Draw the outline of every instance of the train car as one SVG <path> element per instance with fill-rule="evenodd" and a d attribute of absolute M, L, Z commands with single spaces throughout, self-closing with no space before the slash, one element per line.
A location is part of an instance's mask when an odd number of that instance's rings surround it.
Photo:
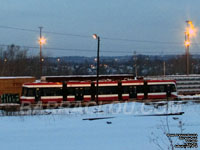
<path fill-rule="evenodd" d="M 173 80 L 120 80 L 116 81 L 100 80 L 98 87 L 98 101 L 118 101 L 116 100 L 124 101 L 132 99 L 136 99 L 140 100 L 147 99 L 158 99 L 175 98 L 177 97 L 176 86 L 176 82 Z M 25 102 L 36 103 L 40 100 L 42 103 L 55 102 L 59 102 L 67 101 L 71 102 L 76 101 L 81 101 L 86 102 L 91 101 L 95 101 L 96 95 L 97 90 L 95 81 L 70 81 L 66 82 L 60 82 L 30 83 L 24 84 L 23 87 L 22 95 L 20 98 L 21 103 Z"/>

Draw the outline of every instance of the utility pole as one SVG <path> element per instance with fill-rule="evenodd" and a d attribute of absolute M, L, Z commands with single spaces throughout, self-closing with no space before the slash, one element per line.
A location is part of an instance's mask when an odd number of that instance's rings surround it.
<path fill-rule="evenodd" d="M 96 99 L 98 105 L 99 103 L 98 97 L 99 91 L 99 71 L 100 67 L 99 69 L 100 65 L 100 60 L 98 59 L 100 59 L 99 55 L 100 51 L 100 38 L 98 35 L 97 41 L 98 39 L 97 53 L 97 86 Z"/>
<path fill-rule="evenodd" d="M 188 21 L 190 20 L 186 21 L 187 25 L 185 33 L 185 44 L 186 58 L 186 74 L 189 75 L 190 71 L 190 70 L 189 66 L 190 68 L 189 56 L 190 54 L 189 53 L 190 43 L 191 45 L 190 40 L 190 38 L 197 35 L 196 34 L 197 31 L 192 22 L 193 21 Z"/>
<path fill-rule="evenodd" d="M 98 96 L 99 92 L 99 76 L 100 62 L 100 38 L 97 34 L 93 34 L 93 38 L 97 40 L 97 68 L 96 77 L 97 75 L 96 82 L 96 100 L 97 106 L 99 104 L 99 100 Z"/>
<path fill-rule="evenodd" d="M 134 51 L 134 55 L 133 60 L 134 64 L 133 67 L 135 72 L 134 73 L 135 77 L 137 77 L 137 58 L 136 51 Z"/>
<path fill-rule="evenodd" d="M 40 31 L 40 38 L 39 42 L 40 46 L 40 77 L 41 77 L 43 73 L 43 69 L 42 66 L 43 68 L 42 59 L 42 40 L 41 42 L 42 36 L 42 31 L 43 27 L 39 27 Z"/>
<path fill-rule="evenodd" d="M 185 32 L 185 41 L 189 43 L 185 43 L 186 58 L 186 74 L 189 75 L 189 53 L 190 39 L 190 33 L 189 32 Z M 187 25 L 187 28 L 189 28 L 189 22 L 191 21 L 186 21 Z"/>
<path fill-rule="evenodd" d="M 163 75 L 165 78 L 166 72 L 166 65 L 164 60 L 163 65 Z"/>

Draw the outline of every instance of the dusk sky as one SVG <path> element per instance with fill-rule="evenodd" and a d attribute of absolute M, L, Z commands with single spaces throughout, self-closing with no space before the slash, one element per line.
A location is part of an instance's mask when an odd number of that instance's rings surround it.
<path fill-rule="evenodd" d="M 184 32 L 186 25 L 185 20 L 191 20 L 197 28 L 200 28 L 200 8 L 199 10 L 200 0 L 115 0 L 103 0 L 99 1 L 95 0 L 0 0 L 0 45 L 6 45 L 13 44 L 21 46 L 38 47 L 37 39 L 39 35 L 39 26 L 44 26 L 43 34 L 47 39 L 47 45 L 45 45 L 43 51 L 46 56 L 95 56 L 96 54 L 97 41 L 92 38 L 92 34 L 95 33 L 101 37 L 101 56 L 112 56 L 131 55 L 135 51 L 139 54 L 156 54 L 160 55 L 167 54 L 182 54 L 185 52 L 184 45 Z M 192 39 L 193 44 L 190 49 L 193 54 L 200 54 L 200 46 L 196 43 L 200 43 L 200 35 Z M 6 28 L 8 27 L 24 29 L 38 30 L 38 32 L 25 31 Z M 33 55 L 39 53 L 39 49 L 35 48 L 29 50 L 29 54 Z M 65 35 L 45 33 L 45 31 L 65 34 Z M 71 35 L 81 35 L 79 36 L 69 36 Z M 56 48 L 51 50 L 47 48 Z M 119 39 L 127 39 L 125 40 L 117 40 Z"/>

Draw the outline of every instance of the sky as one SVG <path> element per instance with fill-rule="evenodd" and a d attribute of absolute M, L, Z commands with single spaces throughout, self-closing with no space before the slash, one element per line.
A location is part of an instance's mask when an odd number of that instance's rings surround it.
<path fill-rule="evenodd" d="M 182 54 L 185 52 L 184 43 L 184 33 L 186 25 L 185 20 L 191 20 L 196 27 L 200 27 L 200 10 L 199 8 L 200 4 L 199 0 L 142 0 L 103 0 L 99 1 L 95 0 L 0 0 L 0 45 L 8 45 L 12 44 L 29 47 L 29 55 L 35 55 L 39 53 L 38 42 L 37 42 L 39 35 L 39 26 L 43 26 L 43 30 L 42 34 L 47 38 L 47 44 L 43 46 L 43 54 L 47 56 L 96 56 L 97 42 L 92 38 L 92 34 L 96 33 L 100 38 L 100 56 L 114 56 L 131 55 L 135 52 L 139 54 L 163 55 L 168 54 Z M 199 54 L 200 46 L 196 43 L 200 43 L 200 37 L 197 36 L 191 40 L 196 44 L 191 44 L 190 52 L 194 54 Z M 19 29 L 29 29 L 35 31 L 19 30 Z M 53 34 L 48 32 L 55 32 Z"/>

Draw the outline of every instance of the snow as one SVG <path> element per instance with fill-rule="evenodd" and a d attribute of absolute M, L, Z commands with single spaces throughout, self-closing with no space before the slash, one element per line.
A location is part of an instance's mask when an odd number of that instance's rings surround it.
<path fill-rule="evenodd" d="M 12 106 L 19 106 L 19 104 L 13 103 L 0 103 L 0 106 L 9 106 L 7 107 Z"/>
<path fill-rule="evenodd" d="M 53 110 L 37 111 L 34 113 L 42 113 L 46 112 L 47 115 L 41 115 L 7 116 L 0 117 L 0 137 L 1 149 L 11 150 L 15 149 L 26 150 L 26 149 L 33 150 L 42 150 L 46 149 L 51 150 L 63 150 L 67 149 L 74 150 L 81 150 L 79 149 L 87 150 L 91 149 L 96 150 L 109 150 L 113 149 L 118 150 L 139 150 L 144 149 L 153 150 L 158 149 L 157 145 L 151 142 L 151 139 L 156 138 L 152 135 L 160 136 L 159 140 L 163 139 L 167 144 L 168 142 L 160 127 L 166 126 L 166 120 L 168 119 L 171 133 L 180 133 L 180 129 L 178 127 L 178 122 L 181 121 L 184 123 L 184 133 L 200 133 L 200 121 L 199 117 L 200 113 L 200 104 L 191 101 L 183 102 L 175 101 L 173 102 L 169 102 L 168 109 L 169 107 L 168 113 L 183 112 L 185 113 L 181 116 L 158 116 L 141 116 L 139 115 L 158 114 L 166 113 L 166 105 L 156 107 L 157 103 L 147 103 L 148 105 L 132 102 L 128 103 L 112 104 L 99 106 L 79 108 L 75 108 L 65 109 L 67 108 Z M 90 121 L 82 119 L 89 118 L 94 118 L 97 117 L 114 117 L 114 118 Z M 166 146 L 159 141 L 163 148 L 167 150 Z M 179 119 L 174 121 L 173 117 L 177 117 Z M 111 122 L 111 124 L 107 124 L 107 122 Z M 160 101 L 158 104 L 162 104 Z"/>

